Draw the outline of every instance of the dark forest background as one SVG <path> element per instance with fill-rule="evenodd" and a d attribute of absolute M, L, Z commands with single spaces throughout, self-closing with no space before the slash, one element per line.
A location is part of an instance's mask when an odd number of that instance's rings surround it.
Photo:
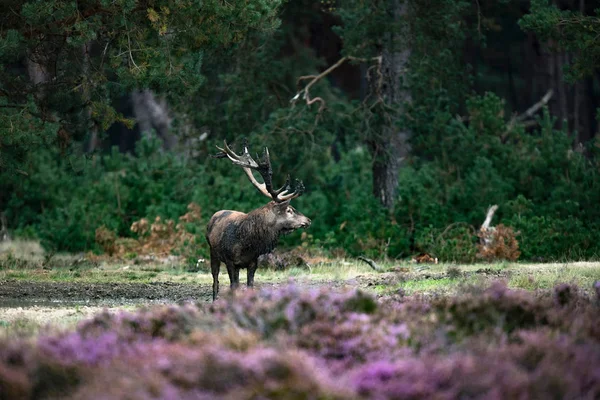
<path fill-rule="evenodd" d="M 0 9 L 0 210 L 13 236 L 40 239 L 46 248 L 61 251 L 101 251 L 96 230 L 101 227 L 120 236 L 131 236 L 130 225 L 142 218 L 178 219 L 192 202 L 201 206 L 201 222 L 187 228 L 200 237 L 211 213 L 224 208 L 248 211 L 265 203 L 238 168 L 210 156 L 225 138 L 238 151 L 245 137 L 255 153 L 269 146 L 276 181 L 283 183 L 287 174 L 303 180 L 308 191 L 293 203 L 315 222 L 307 233 L 286 238 L 289 244 L 320 247 L 338 254 L 401 258 L 424 251 L 449 261 L 475 261 L 478 229 L 490 204 L 500 205 L 494 221 L 517 231 L 522 260 L 593 259 L 600 256 L 600 140 L 598 132 L 600 37 L 600 2 L 588 0 L 551 1 L 489 0 L 233 0 L 179 1 L 159 0 L 35 1 L 3 0 Z M 196 252 L 203 255 L 207 248 L 200 239 Z"/>

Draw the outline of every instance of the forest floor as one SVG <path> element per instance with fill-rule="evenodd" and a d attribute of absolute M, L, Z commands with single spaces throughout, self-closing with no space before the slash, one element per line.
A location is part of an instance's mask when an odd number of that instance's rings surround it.
<path fill-rule="evenodd" d="M 212 301 L 212 277 L 204 263 L 198 271 L 189 271 L 186 267 L 171 260 L 156 261 L 141 264 L 122 262 L 93 262 L 72 256 L 56 256 L 53 260 L 16 258 L 12 257 L 0 257 L 0 336 L 31 336 L 43 329 L 61 329 L 71 327 L 81 320 L 103 310 L 111 312 L 124 309 L 131 310 L 155 304 Z M 381 262 L 382 272 L 377 272 L 361 261 L 348 259 L 323 260 L 307 268 L 292 268 L 282 271 L 258 269 L 254 284 L 258 288 L 275 287 L 292 283 L 307 288 L 327 288 L 331 290 L 343 290 L 347 288 L 359 288 L 382 298 L 398 296 L 440 296 L 458 293 L 467 286 L 486 286 L 495 280 L 504 280 L 509 287 L 531 290 L 552 288 L 559 283 L 573 283 L 586 291 L 591 290 L 594 282 L 600 279 L 600 262 L 578 262 L 535 264 L 517 263 L 473 264 L 468 265 L 446 264 L 416 264 L 404 262 Z M 223 265 L 220 276 L 221 297 L 229 294 L 229 280 Z M 240 273 L 241 290 L 245 290 L 245 270 Z"/>

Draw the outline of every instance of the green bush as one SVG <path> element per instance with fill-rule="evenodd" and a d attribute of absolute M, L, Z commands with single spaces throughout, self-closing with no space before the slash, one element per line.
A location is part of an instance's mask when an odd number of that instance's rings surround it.
<path fill-rule="evenodd" d="M 500 205 L 492 224 L 502 223 L 520 232 L 518 239 L 523 260 L 591 259 L 600 256 L 600 182 L 598 161 L 573 151 L 571 139 L 566 132 L 553 129 L 553 121 L 547 113 L 539 120 L 539 128 L 531 133 L 509 124 L 504 117 L 503 102 L 492 94 L 469 99 L 469 123 L 459 122 L 442 109 L 431 111 L 435 118 L 418 117 L 422 124 L 414 129 L 414 154 L 399 175 L 400 185 L 395 208 L 391 213 L 379 205 L 372 195 L 371 162 L 369 152 L 354 139 L 339 144 L 339 160 L 335 162 L 326 143 L 342 125 L 331 115 L 323 117 L 316 131 L 323 143 L 313 142 L 302 136 L 278 134 L 263 142 L 264 133 L 250 137 L 252 152 L 260 149 L 257 143 L 271 147 L 275 184 L 280 184 L 286 171 L 305 181 L 307 192 L 293 202 L 295 207 L 314 221 L 304 240 L 305 244 L 333 250 L 340 248 L 352 256 L 404 258 L 423 250 L 445 261 L 471 262 L 475 260 L 477 238 L 475 234 L 491 204 Z M 202 207 L 202 223 L 187 228 L 200 237 L 198 255 L 206 255 L 207 248 L 202 238 L 205 224 L 213 213 L 220 209 L 234 209 L 247 212 L 266 203 L 266 199 L 258 194 L 241 171 L 227 162 L 206 157 L 196 160 L 161 151 L 158 141 L 143 138 L 138 144 L 135 155 L 114 152 L 90 158 L 65 157 L 51 151 L 39 152 L 31 157 L 32 173 L 25 179 L 3 173 L 0 188 L 9 195 L 5 207 L 10 226 L 18 234 L 38 237 L 46 247 L 64 251 L 100 250 L 94 242 L 95 229 L 103 225 L 120 236 L 131 236 L 130 225 L 141 218 L 175 219 L 186 212 L 187 205 L 193 201 Z M 299 246 L 301 231 L 282 239 L 284 245 Z M 291 116 L 298 122 L 313 119 L 313 114 Z M 282 116 L 274 113 L 268 124 L 275 124 Z M 344 130 L 352 126 L 352 120 L 345 120 Z"/>
<path fill-rule="evenodd" d="M 600 226 L 586 226 L 583 221 L 573 217 L 562 219 L 545 216 L 514 216 L 505 222 L 520 231 L 519 240 L 523 259 L 542 261 L 582 260 L 600 257 Z"/>
<path fill-rule="evenodd" d="M 415 241 L 418 247 L 444 261 L 460 262 L 467 263 L 475 261 L 477 252 L 477 236 L 472 226 L 465 224 L 453 224 L 444 229 L 436 228 L 431 226 L 420 230 L 418 236 Z"/>

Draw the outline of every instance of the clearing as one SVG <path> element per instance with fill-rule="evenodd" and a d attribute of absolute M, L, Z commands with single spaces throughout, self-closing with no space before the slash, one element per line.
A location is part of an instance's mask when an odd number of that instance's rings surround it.
<path fill-rule="evenodd" d="M 67 256 L 53 260 L 51 267 L 39 261 L 10 258 L 0 260 L 0 336 L 12 335 L 31 336 L 43 329 L 71 328 L 78 321 L 102 310 L 134 309 L 160 303 L 209 302 L 212 296 L 212 277 L 208 271 L 190 272 L 182 265 L 159 262 L 138 265 L 119 263 L 94 263 Z M 506 280 L 509 287 L 531 290 L 551 288 L 558 283 L 573 283 L 588 291 L 596 280 L 600 280 L 600 262 L 578 262 L 542 264 L 508 263 L 463 265 L 443 264 L 382 263 L 385 272 L 376 272 L 363 262 L 352 260 L 334 260 L 313 265 L 310 269 L 294 268 L 282 271 L 258 269 L 256 279 L 257 288 L 287 284 L 291 281 L 303 287 L 327 287 L 333 290 L 341 290 L 347 287 L 359 288 L 381 297 L 396 296 L 432 296 L 455 293 L 466 285 L 485 285 L 496 279 Z M 223 267 L 220 277 L 221 296 L 227 296 L 229 281 Z M 245 290 L 245 271 L 240 276 L 241 290 Z"/>

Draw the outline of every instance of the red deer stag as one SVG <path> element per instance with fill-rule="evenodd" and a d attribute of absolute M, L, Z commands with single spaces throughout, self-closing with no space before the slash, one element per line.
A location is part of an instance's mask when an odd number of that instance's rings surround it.
<path fill-rule="evenodd" d="M 242 212 L 227 210 L 218 211 L 211 218 L 207 226 L 206 238 L 210 248 L 211 268 L 213 279 L 213 301 L 217 298 L 219 290 L 219 283 L 218 278 L 221 262 L 225 263 L 229 277 L 231 290 L 235 290 L 239 285 L 239 270 L 247 267 L 247 287 L 253 287 L 254 275 L 257 268 L 257 261 L 259 256 L 270 252 L 276 247 L 279 237 L 297 229 L 310 226 L 311 220 L 297 211 L 290 205 L 290 201 L 303 193 L 304 189 L 302 182 L 297 180 L 293 192 L 290 183 L 289 174 L 285 186 L 275 191 L 272 185 L 272 171 L 268 149 L 265 147 L 262 159 L 258 158 L 258 163 L 250 156 L 246 144 L 241 155 L 234 153 L 225 141 L 224 148 L 216 147 L 222 152 L 212 157 L 219 158 L 228 158 L 236 165 L 241 166 L 251 182 L 260 192 L 272 200 L 264 206 L 254 210 L 247 214 Z M 253 174 L 253 170 L 258 171 L 264 183 L 259 183 Z"/>

